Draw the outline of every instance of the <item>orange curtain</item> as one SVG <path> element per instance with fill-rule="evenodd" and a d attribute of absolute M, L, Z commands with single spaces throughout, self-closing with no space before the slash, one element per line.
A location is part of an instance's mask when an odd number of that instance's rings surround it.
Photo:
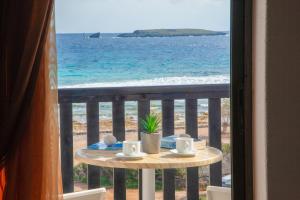
<path fill-rule="evenodd" d="M 0 118 L 1 129 L 0 148 L 0 199 L 7 200 L 32 200 L 61 199 L 62 195 L 59 156 L 59 140 L 57 120 L 57 101 L 56 56 L 54 23 L 52 14 L 53 8 L 53 0 L 24 0 L 20 1 L 12 0 L 2 0 L 0 4 L 1 8 L 0 55 L 1 96 L 0 107 L 1 111 Z"/>

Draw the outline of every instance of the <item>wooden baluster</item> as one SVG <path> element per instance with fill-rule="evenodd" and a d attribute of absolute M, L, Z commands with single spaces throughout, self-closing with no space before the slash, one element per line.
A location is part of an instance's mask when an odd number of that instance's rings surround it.
<path fill-rule="evenodd" d="M 124 100 L 122 100 L 118 99 L 118 100 L 113 101 L 112 107 L 113 111 L 113 134 L 117 139 L 119 141 L 124 141 L 125 139 L 125 115 L 124 104 Z M 125 200 L 126 198 L 126 187 L 125 182 L 126 184 L 125 175 L 125 169 L 114 169 L 114 199 L 117 200 Z"/>
<path fill-rule="evenodd" d="M 197 99 L 186 99 L 185 102 L 185 128 L 186 134 L 188 134 L 193 138 L 198 138 L 198 122 L 197 103 Z M 199 178 L 198 167 L 193 167 L 191 168 L 187 168 L 187 200 L 190 200 L 199 199 Z"/>
<path fill-rule="evenodd" d="M 72 115 L 72 103 L 61 103 L 60 106 L 60 132 L 61 154 L 61 167 L 62 171 L 63 187 L 63 192 L 65 193 L 69 193 L 74 191 L 73 169 L 73 136 Z"/>
<path fill-rule="evenodd" d="M 216 148 L 221 149 L 221 99 L 219 98 L 210 98 L 209 101 L 209 145 Z M 210 184 L 216 186 L 221 186 L 222 184 L 222 164 L 223 163 L 220 162 L 210 165 Z"/>
<path fill-rule="evenodd" d="M 87 116 L 87 145 L 90 145 L 99 142 L 99 103 L 96 101 L 89 101 L 86 106 Z M 92 165 L 88 165 L 88 189 L 100 188 L 100 167 L 99 167 Z"/>
<path fill-rule="evenodd" d="M 138 139 L 140 140 L 141 135 L 139 134 L 142 132 L 141 119 L 144 119 L 150 112 L 150 101 L 148 100 L 139 100 L 138 103 Z M 142 200 L 142 170 L 139 170 L 139 199 Z"/>
<path fill-rule="evenodd" d="M 174 100 L 168 100 L 163 100 L 162 103 L 162 122 L 163 136 L 167 136 L 175 134 L 174 133 Z M 164 200 L 170 200 L 175 199 L 175 174 L 176 170 L 174 169 L 168 169 L 163 171 L 163 187 L 164 191 L 163 196 L 164 196 Z"/>

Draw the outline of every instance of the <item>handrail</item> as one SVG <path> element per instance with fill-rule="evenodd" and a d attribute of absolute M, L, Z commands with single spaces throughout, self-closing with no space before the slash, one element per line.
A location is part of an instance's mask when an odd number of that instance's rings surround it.
<path fill-rule="evenodd" d="M 68 102 L 77 103 L 91 101 L 97 101 L 101 102 L 112 101 L 119 99 L 130 101 L 146 99 L 157 100 L 169 99 L 204 98 L 225 98 L 229 97 L 229 90 L 230 88 L 229 84 L 206 84 L 204 85 L 178 85 L 156 86 L 140 86 L 118 87 L 80 88 L 62 88 L 58 90 L 59 103 Z"/>

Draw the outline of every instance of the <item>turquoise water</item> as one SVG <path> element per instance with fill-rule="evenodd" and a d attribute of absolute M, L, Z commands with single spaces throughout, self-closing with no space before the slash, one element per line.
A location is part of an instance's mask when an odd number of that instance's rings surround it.
<path fill-rule="evenodd" d="M 179 37 L 120 38 L 115 34 L 102 34 L 101 38 L 97 39 L 86 38 L 85 34 L 57 34 L 58 70 L 58 79 L 59 87 L 90 87 L 123 86 L 159 85 L 194 84 L 219 83 L 228 83 L 230 71 L 230 38 L 228 35 L 222 36 Z M 83 117 L 85 108 L 81 105 L 75 105 L 74 114 Z M 207 111 L 207 102 L 200 99 L 198 108 L 199 112 Z M 111 115 L 109 104 L 104 104 L 100 109 L 104 110 L 107 116 Z M 136 110 L 134 103 L 129 103 L 128 107 L 129 113 L 135 114 Z M 183 103 L 179 102 L 176 108 L 179 112 L 183 112 L 184 108 Z M 159 103 L 153 105 L 159 107 Z"/>
<path fill-rule="evenodd" d="M 229 75 L 230 51 L 229 36 L 223 36 L 180 37 L 119 38 L 114 34 L 102 34 L 102 37 L 98 39 L 90 39 L 85 37 L 84 34 L 57 34 L 57 40 L 59 75 L 59 87 L 95 87 L 112 86 L 135 85 L 184 84 L 189 82 L 194 83 L 228 82 Z"/>

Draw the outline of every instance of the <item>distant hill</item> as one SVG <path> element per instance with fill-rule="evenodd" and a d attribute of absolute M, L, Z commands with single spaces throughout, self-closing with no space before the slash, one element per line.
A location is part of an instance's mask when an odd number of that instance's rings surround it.
<path fill-rule="evenodd" d="M 167 37 L 186 36 L 204 36 L 221 35 L 225 35 L 226 33 L 227 32 L 214 31 L 202 29 L 150 29 L 148 30 L 137 30 L 132 33 L 123 33 L 118 35 L 118 37 Z"/>

